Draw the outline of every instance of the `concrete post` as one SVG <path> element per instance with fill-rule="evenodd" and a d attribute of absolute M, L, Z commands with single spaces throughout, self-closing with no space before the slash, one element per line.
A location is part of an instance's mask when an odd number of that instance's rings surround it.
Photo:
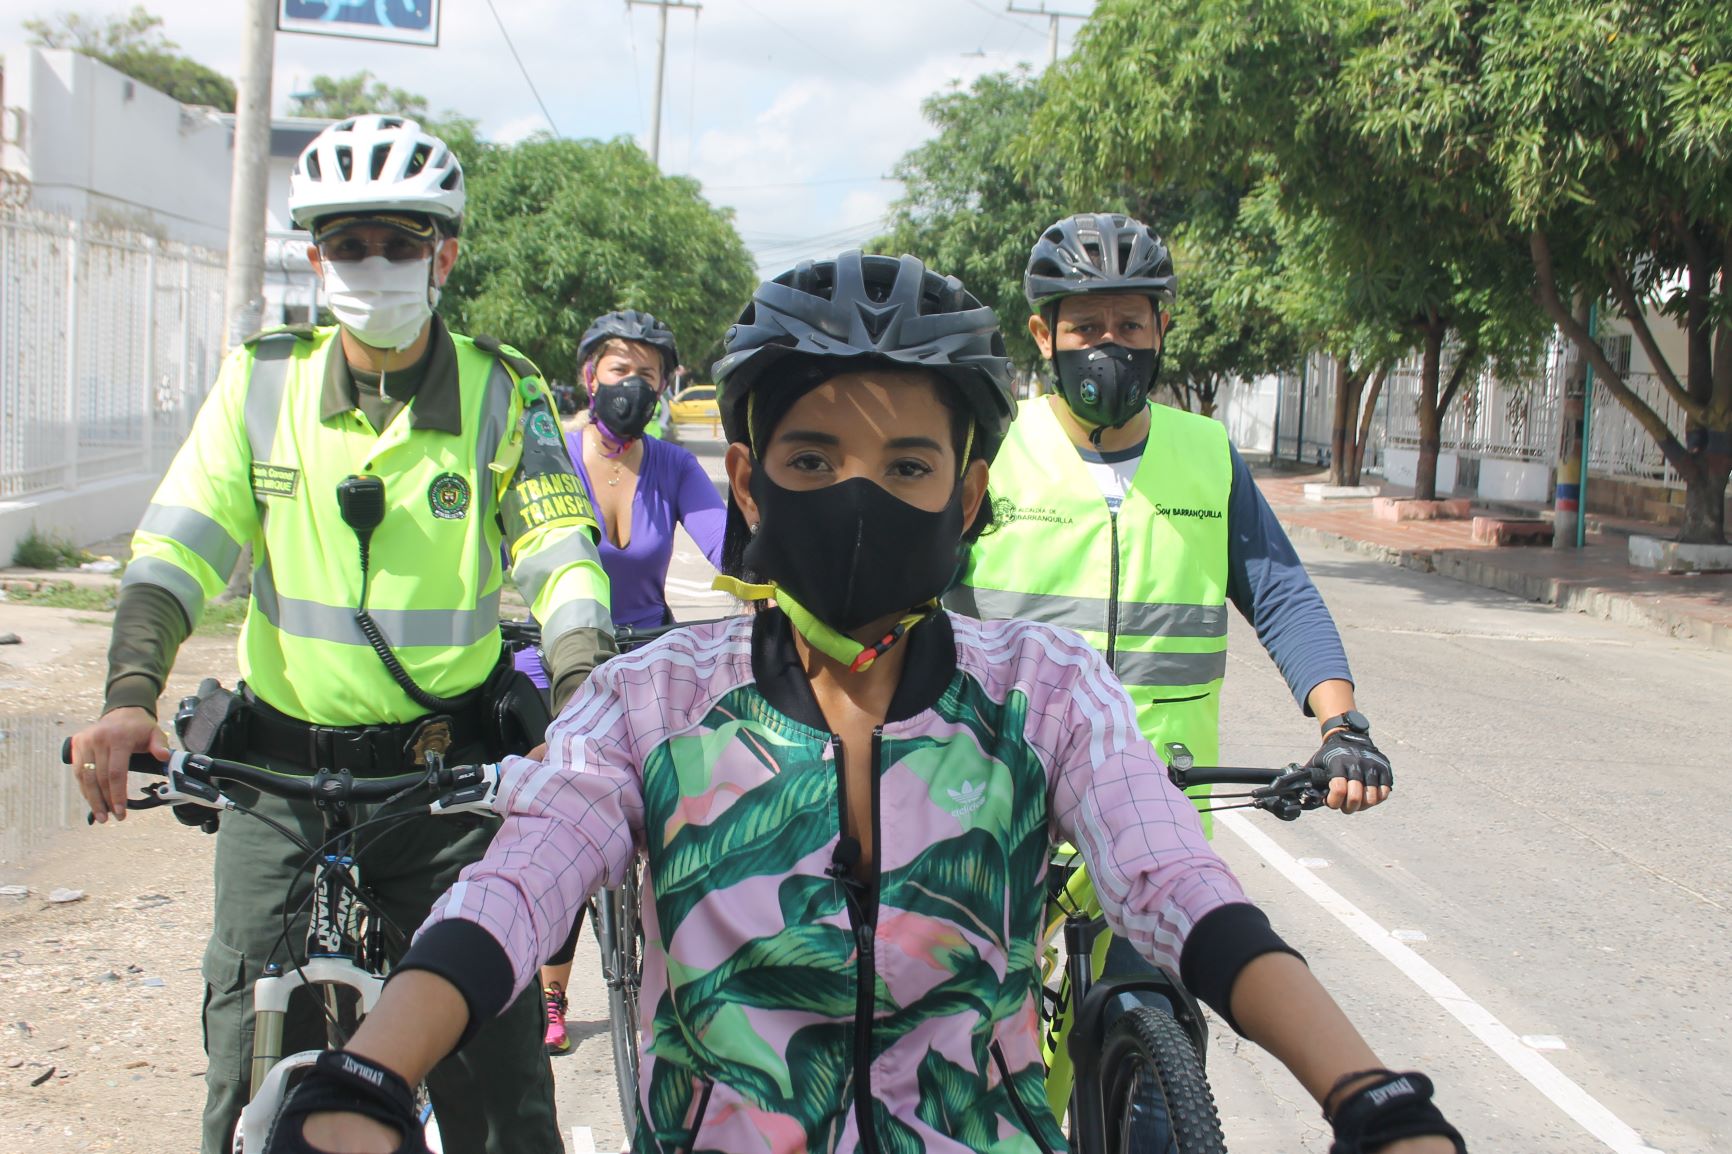
<path fill-rule="evenodd" d="M 273 72 L 276 4 L 271 0 L 243 0 L 243 37 L 237 91 L 225 296 L 225 349 L 237 344 L 262 327 L 263 305 L 263 252 L 270 155 L 270 104 Z"/>
<path fill-rule="evenodd" d="M 77 489 L 79 445 L 78 404 L 80 389 L 79 372 L 79 307 L 78 300 L 80 285 L 79 266 L 81 258 L 80 225 L 76 220 L 69 223 L 67 253 L 66 300 L 66 331 L 65 335 L 66 363 L 63 415 L 65 422 L 64 447 L 65 459 L 64 486 L 68 491 Z"/>
<path fill-rule="evenodd" d="M 141 343 L 143 366 L 143 383 L 141 427 L 143 470 L 153 473 L 155 466 L 155 448 L 154 444 L 156 397 L 155 389 L 157 268 L 157 242 L 154 237 L 146 239 L 144 322 L 144 331 Z"/>

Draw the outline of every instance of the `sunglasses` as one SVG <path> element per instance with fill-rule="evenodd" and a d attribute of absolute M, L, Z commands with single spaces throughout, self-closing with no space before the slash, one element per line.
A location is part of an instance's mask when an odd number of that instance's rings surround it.
<path fill-rule="evenodd" d="M 418 240 L 404 235 L 396 235 L 383 239 L 367 240 L 357 236 L 341 236 L 318 244 L 321 259 L 335 263 L 355 263 L 372 256 L 381 256 L 391 263 L 406 263 L 423 261 L 432 258 L 436 243 L 429 240 Z"/>

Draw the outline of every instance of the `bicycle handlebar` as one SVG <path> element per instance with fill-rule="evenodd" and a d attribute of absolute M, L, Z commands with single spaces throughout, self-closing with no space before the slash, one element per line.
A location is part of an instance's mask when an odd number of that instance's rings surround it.
<path fill-rule="evenodd" d="M 278 798 L 314 800 L 326 805 L 383 801 L 415 790 L 438 795 L 429 806 L 430 812 L 443 813 L 489 809 L 498 784 L 498 766 L 490 764 L 446 766 L 434 756 L 426 770 L 380 778 L 356 778 L 348 771 L 321 770 L 311 775 L 281 773 L 250 764 L 177 750 L 164 763 L 148 753 L 136 753 L 130 756 L 127 772 L 166 779 L 147 788 L 147 797 L 128 802 L 128 808 L 147 809 L 163 805 L 194 804 L 220 810 L 234 808 L 234 803 L 224 796 L 217 782 L 239 783 Z M 71 765 L 71 740 L 64 741 L 61 752 L 62 762 Z"/>

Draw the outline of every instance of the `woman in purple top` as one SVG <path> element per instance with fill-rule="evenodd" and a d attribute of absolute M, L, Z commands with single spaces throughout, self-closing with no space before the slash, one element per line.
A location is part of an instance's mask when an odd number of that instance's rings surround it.
<path fill-rule="evenodd" d="M 644 433 L 658 407 L 662 390 L 679 362 L 672 332 L 652 315 L 630 310 L 597 317 L 580 344 L 577 356 L 589 405 L 587 420 L 567 436 L 567 444 L 592 505 L 601 534 L 600 556 L 611 585 L 611 614 L 615 627 L 653 628 L 673 621 L 664 589 L 672 554 L 675 523 L 681 524 L 710 562 L 719 567 L 726 517 L 725 504 L 691 452 Z M 553 1054 L 571 1050 L 564 1022 L 568 981 L 578 928 L 575 924 L 568 940 L 541 971 L 547 1010 L 547 1049 Z M 546 676 L 536 652 L 519 652 L 516 665 L 545 689 Z"/>

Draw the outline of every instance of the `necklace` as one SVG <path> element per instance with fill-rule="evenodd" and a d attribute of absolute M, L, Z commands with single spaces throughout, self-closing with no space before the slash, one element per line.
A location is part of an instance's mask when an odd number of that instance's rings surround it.
<path fill-rule="evenodd" d="M 615 487 L 619 484 L 622 471 L 622 463 L 618 458 L 614 458 L 612 466 L 612 473 L 608 481 L 609 487 Z"/>
<path fill-rule="evenodd" d="M 607 483 L 611 487 L 617 487 L 620 482 L 625 457 L 630 451 L 633 442 L 629 440 L 622 444 L 615 444 L 599 424 L 592 421 L 591 426 L 597 434 L 598 446 L 603 457 L 612 462 L 612 471 Z"/>

